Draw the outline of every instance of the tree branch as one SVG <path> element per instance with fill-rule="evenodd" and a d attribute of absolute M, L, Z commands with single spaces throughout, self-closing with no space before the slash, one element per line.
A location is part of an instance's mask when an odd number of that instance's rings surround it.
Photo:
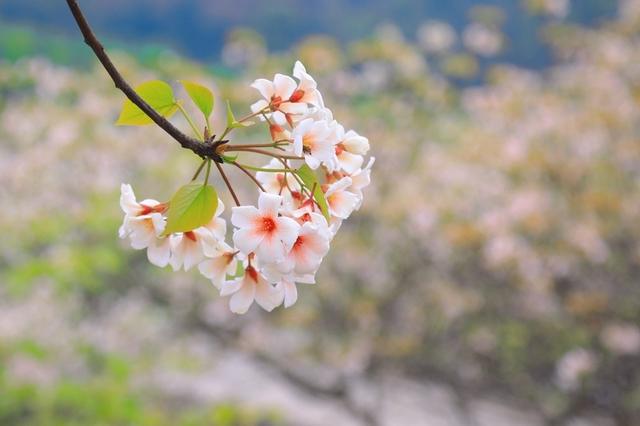
<path fill-rule="evenodd" d="M 116 87 L 124 93 L 129 100 L 137 106 L 157 125 L 161 128 L 180 144 L 184 148 L 192 151 L 199 156 L 203 158 L 210 158 L 218 163 L 223 163 L 222 158 L 217 154 L 216 149 L 221 142 L 211 143 L 204 143 L 183 133 L 165 118 L 156 112 L 149 104 L 144 101 L 126 81 L 119 72 L 105 51 L 103 46 L 96 37 L 81 10 L 76 0 L 67 0 L 67 3 L 74 18 L 84 38 L 85 43 L 90 47 L 113 81 Z"/>

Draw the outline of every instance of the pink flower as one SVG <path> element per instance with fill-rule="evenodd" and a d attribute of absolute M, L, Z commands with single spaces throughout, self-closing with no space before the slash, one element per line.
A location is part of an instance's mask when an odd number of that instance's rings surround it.
<path fill-rule="evenodd" d="M 134 193 L 130 185 L 126 184 L 121 184 L 121 192 L 120 205 L 125 214 L 125 218 L 119 230 L 119 234 L 120 238 L 129 238 L 131 243 L 132 248 L 140 250 L 147 248 L 147 257 L 152 264 L 163 267 L 168 264 L 170 256 L 170 250 L 168 238 L 161 237 L 166 225 L 165 219 L 162 215 L 167 206 L 155 200 L 147 199 L 139 203 L 137 201 Z"/>
<path fill-rule="evenodd" d="M 329 238 L 326 231 L 324 232 L 310 222 L 306 222 L 301 226 L 298 236 L 291 249 L 282 262 L 279 263 L 279 269 L 285 272 L 292 272 L 297 275 L 315 274 L 321 263 L 323 258 L 329 250 Z"/>
<path fill-rule="evenodd" d="M 258 210 L 253 206 L 233 207 L 231 220 L 236 229 L 233 235 L 234 244 L 241 252 L 248 255 L 254 251 L 261 261 L 268 262 L 277 262 L 282 260 L 294 244 L 298 235 L 299 226 L 293 219 L 278 215 L 283 201 L 282 196 L 266 193 L 261 193 L 258 202 Z"/>
<path fill-rule="evenodd" d="M 290 99 L 295 102 L 307 103 L 320 108 L 325 107 L 320 93 L 317 88 L 317 83 L 306 71 L 306 69 L 300 61 L 296 61 L 293 71 L 294 77 L 298 79 L 299 83 L 294 93 Z"/>
<path fill-rule="evenodd" d="M 251 108 L 254 113 L 268 108 L 272 113 L 272 118 L 277 124 L 282 125 L 288 123 L 292 123 L 292 116 L 306 113 L 308 109 L 307 103 L 296 102 L 296 98 L 300 95 L 295 94 L 298 85 L 291 77 L 281 74 L 275 74 L 273 81 L 259 79 L 255 80 L 250 86 L 259 91 L 263 98 L 252 105 Z"/>
<path fill-rule="evenodd" d="M 170 237 L 171 245 L 171 254 L 170 263 L 173 269 L 177 271 L 182 268 L 186 271 L 203 261 L 207 257 L 213 257 L 218 255 L 218 247 L 220 242 L 224 241 L 226 233 L 226 222 L 218 216 L 224 211 L 224 205 L 221 200 L 218 200 L 218 206 L 214 216 L 208 224 L 191 231 L 182 233 L 175 234 Z"/>
<path fill-rule="evenodd" d="M 246 313 L 255 300 L 264 310 L 271 311 L 282 303 L 284 294 L 282 290 L 275 287 L 268 283 L 264 278 L 254 267 L 250 265 L 245 270 L 244 276 L 231 281 L 225 282 L 222 286 L 220 294 L 223 296 L 231 295 L 229 303 L 230 310 L 237 314 L 242 314 Z"/>
<path fill-rule="evenodd" d="M 235 275 L 238 267 L 238 263 L 235 252 L 229 245 L 221 241 L 215 253 L 211 257 L 206 259 L 199 264 L 198 268 L 202 275 L 210 279 L 215 286 L 220 290 L 227 275 Z"/>
<path fill-rule="evenodd" d="M 326 165 L 333 164 L 335 158 L 334 141 L 333 137 L 334 133 L 330 127 L 328 122 L 323 120 L 315 121 L 311 118 L 306 118 L 297 124 L 292 133 L 293 141 L 293 151 L 295 155 L 300 156 L 304 155 L 305 161 L 310 168 L 315 169 L 324 163 Z"/>
<path fill-rule="evenodd" d="M 341 219 L 345 219 L 349 217 L 352 212 L 356 209 L 360 202 L 361 197 L 347 190 L 352 184 L 352 179 L 349 177 L 343 177 L 342 179 L 328 186 L 325 192 L 325 196 L 328 204 L 331 216 Z"/>
<path fill-rule="evenodd" d="M 369 151 L 369 142 L 367 138 L 359 135 L 356 131 L 350 130 L 345 133 L 343 126 L 337 123 L 336 130 L 336 142 L 335 146 L 336 162 L 337 169 L 342 170 L 349 174 L 355 173 L 363 165 L 363 156 Z"/>

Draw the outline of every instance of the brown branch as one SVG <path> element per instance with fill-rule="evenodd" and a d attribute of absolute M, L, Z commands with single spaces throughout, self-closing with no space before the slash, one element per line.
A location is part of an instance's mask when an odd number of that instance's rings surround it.
<path fill-rule="evenodd" d="M 203 158 L 211 158 L 217 163 L 222 163 L 222 158 L 216 153 L 217 143 L 211 144 L 206 144 L 183 133 L 166 119 L 155 111 L 149 104 L 145 102 L 125 80 L 115 66 L 105 51 L 103 46 L 96 37 L 81 10 L 76 0 L 67 0 L 67 3 L 74 18 L 84 38 L 85 43 L 90 47 L 113 81 L 116 87 L 124 93 L 128 99 L 138 107 L 157 125 L 161 128 L 180 144 L 184 148 L 192 151 L 199 156 Z"/>

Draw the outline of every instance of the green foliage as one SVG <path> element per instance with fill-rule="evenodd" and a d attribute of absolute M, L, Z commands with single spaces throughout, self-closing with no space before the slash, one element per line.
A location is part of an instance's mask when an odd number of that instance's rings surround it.
<path fill-rule="evenodd" d="M 313 188 L 314 192 L 313 195 L 314 199 L 320 208 L 322 213 L 329 222 L 330 216 L 326 199 L 321 187 L 320 183 L 315 173 L 308 165 L 305 164 L 299 168 L 296 173 L 301 179 L 310 192 Z"/>
<path fill-rule="evenodd" d="M 218 202 L 218 197 L 215 188 L 210 185 L 193 182 L 182 187 L 175 193 L 170 202 L 169 209 L 167 213 L 167 222 L 165 234 L 169 234 L 179 232 L 186 232 L 207 224 L 212 218 L 215 213 Z"/>
<path fill-rule="evenodd" d="M 175 113 L 178 109 L 177 100 L 176 102 L 171 86 L 165 82 L 157 80 L 142 83 L 134 89 L 145 102 L 146 102 L 162 116 L 169 117 Z M 123 125 L 136 126 L 152 124 L 153 122 L 142 110 L 128 99 L 125 99 L 120 115 L 115 125 Z"/>
<path fill-rule="evenodd" d="M 214 105 L 214 96 L 210 89 L 200 84 L 184 80 L 179 81 L 183 86 L 194 103 L 203 114 L 208 123 L 208 121 L 210 116 L 213 111 Z"/>

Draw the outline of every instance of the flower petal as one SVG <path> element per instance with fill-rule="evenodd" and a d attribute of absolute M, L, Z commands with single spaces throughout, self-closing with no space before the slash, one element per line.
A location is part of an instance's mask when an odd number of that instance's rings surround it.
<path fill-rule="evenodd" d="M 260 212 L 253 206 L 241 206 L 237 207 L 233 207 L 232 212 L 231 221 L 233 225 L 240 228 L 244 228 L 253 227 L 256 221 L 260 216 Z"/>
<path fill-rule="evenodd" d="M 252 304 L 255 298 L 256 289 L 254 283 L 248 282 L 248 278 L 245 277 L 242 287 L 236 292 L 231 296 L 229 304 L 230 310 L 234 313 L 238 314 L 242 314 L 246 313 Z"/>
<path fill-rule="evenodd" d="M 169 238 L 157 238 L 147 247 L 147 255 L 149 262 L 159 267 L 164 267 L 168 265 L 170 259 L 171 251 Z"/>
<path fill-rule="evenodd" d="M 280 96 L 283 101 L 288 100 L 297 88 L 297 83 L 291 77 L 281 74 L 276 74 L 274 78 L 273 83 L 274 92 L 275 96 Z"/>
<path fill-rule="evenodd" d="M 262 96 L 269 101 L 274 94 L 274 83 L 266 79 L 256 79 L 251 85 L 251 87 L 259 91 Z"/>
<path fill-rule="evenodd" d="M 265 217 L 270 217 L 274 218 L 277 217 L 280 208 L 282 204 L 282 197 L 276 194 L 266 193 L 262 192 L 259 197 L 258 204 L 260 216 Z"/>
<path fill-rule="evenodd" d="M 235 231 L 233 235 L 233 240 L 236 247 L 243 253 L 247 255 L 254 251 L 261 243 L 264 238 L 264 234 L 260 233 L 256 233 L 253 229 L 243 228 Z"/>

